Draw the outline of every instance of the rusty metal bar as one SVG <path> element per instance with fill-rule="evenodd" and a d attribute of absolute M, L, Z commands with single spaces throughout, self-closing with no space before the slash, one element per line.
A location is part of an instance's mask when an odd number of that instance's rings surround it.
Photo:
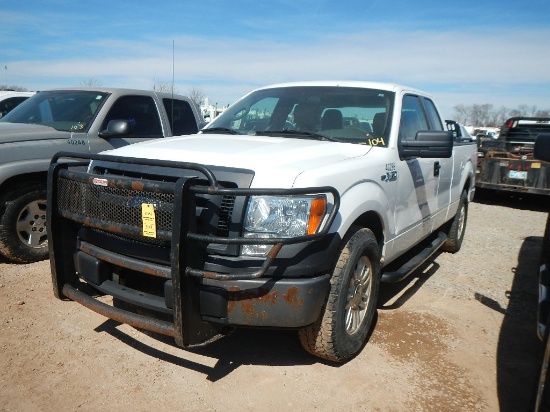
<path fill-rule="evenodd" d="M 203 174 L 208 180 L 210 186 L 217 187 L 218 183 L 212 171 L 205 166 L 201 164 L 186 162 L 177 162 L 173 161 L 149 159 L 126 157 L 90 153 L 82 154 L 63 151 L 56 154 L 52 157 L 51 163 L 58 163 L 58 159 L 69 159 L 92 160 L 110 162 L 116 163 L 133 164 L 148 166 L 155 166 L 171 168 L 195 170 Z"/>
<path fill-rule="evenodd" d="M 69 284 L 63 285 L 62 293 L 68 298 L 81 304 L 91 310 L 106 317 L 121 323 L 129 324 L 130 326 L 173 337 L 175 336 L 175 331 L 173 323 L 167 322 L 137 314 L 113 307 L 97 300 L 90 296 L 78 290 Z"/>
<path fill-rule="evenodd" d="M 85 253 L 98 259 L 117 266 L 144 273 L 150 275 L 160 277 L 167 279 L 171 279 L 171 271 L 170 267 L 166 267 L 161 265 L 150 262 L 140 260 L 126 256 L 122 257 L 114 253 L 96 246 L 84 241 L 80 241 L 79 245 L 79 249 Z"/>
<path fill-rule="evenodd" d="M 228 280 L 244 280 L 257 279 L 261 277 L 265 274 L 280 251 L 283 245 L 282 243 L 278 243 L 271 248 L 262 265 L 257 271 L 250 273 L 227 274 L 200 270 L 187 267 L 185 273 L 188 275 L 200 278 L 204 278 L 223 281 Z"/>

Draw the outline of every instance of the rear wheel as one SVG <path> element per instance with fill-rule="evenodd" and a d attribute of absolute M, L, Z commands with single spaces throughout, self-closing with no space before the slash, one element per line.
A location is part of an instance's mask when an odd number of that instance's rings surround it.
<path fill-rule="evenodd" d="M 376 309 L 380 279 L 380 253 L 378 244 L 374 235 L 369 229 L 358 229 L 344 242 L 331 279 L 331 286 L 327 302 L 319 319 L 315 322 L 299 331 L 300 341 L 305 350 L 319 357 L 337 362 L 344 362 L 356 356 L 365 344 Z"/>
<path fill-rule="evenodd" d="M 8 194 L 4 212 L 0 219 L 0 253 L 7 258 L 15 262 L 26 263 L 34 262 L 48 258 L 48 248 L 46 224 L 46 190 L 40 185 L 33 185 Z"/>
<path fill-rule="evenodd" d="M 445 252 L 455 253 L 459 251 L 461 247 L 465 232 L 468 211 L 467 192 L 463 191 L 460 198 L 457 212 L 453 219 L 450 222 L 447 233 L 447 239 L 441 248 Z"/>

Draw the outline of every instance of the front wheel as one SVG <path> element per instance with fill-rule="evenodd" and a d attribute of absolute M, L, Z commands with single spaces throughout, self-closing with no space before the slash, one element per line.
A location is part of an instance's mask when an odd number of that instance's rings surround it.
<path fill-rule="evenodd" d="M 37 184 L 9 194 L 3 214 L 0 219 L 0 253 L 10 260 L 21 263 L 28 263 L 46 259 L 48 255 L 48 246 L 46 224 L 46 190 Z"/>
<path fill-rule="evenodd" d="M 327 302 L 319 319 L 315 322 L 299 331 L 300 341 L 305 350 L 319 357 L 336 362 L 345 362 L 358 354 L 366 342 L 367 338 L 376 309 L 380 280 L 380 252 L 378 243 L 373 233 L 368 229 L 358 229 L 349 237 L 345 240 L 331 278 L 331 285 Z"/>

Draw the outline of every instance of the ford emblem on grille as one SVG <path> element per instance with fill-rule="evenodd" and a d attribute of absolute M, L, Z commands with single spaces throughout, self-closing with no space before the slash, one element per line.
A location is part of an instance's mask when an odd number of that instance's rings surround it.
<path fill-rule="evenodd" d="M 143 204 L 152 204 L 156 209 L 156 204 L 154 200 L 146 198 L 147 197 L 141 197 L 137 196 L 139 197 L 133 197 L 129 199 L 128 200 L 126 204 L 127 209 L 128 208 L 141 208 L 142 203 Z"/>

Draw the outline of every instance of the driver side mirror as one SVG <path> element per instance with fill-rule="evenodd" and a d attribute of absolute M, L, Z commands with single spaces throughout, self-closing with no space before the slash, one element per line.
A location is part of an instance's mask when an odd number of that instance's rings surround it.
<path fill-rule="evenodd" d="M 451 131 L 426 131 L 417 131 L 415 140 L 402 140 L 399 150 L 402 158 L 420 157 L 421 158 L 449 158 L 452 156 L 453 142 L 453 136 Z"/>
<path fill-rule="evenodd" d="M 107 129 L 99 132 L 99 136 L 103 138 L 106 137 L 118 136 L 122 136 L 130 134 L 130 126 L 128 121 L 124 120 L 110 120 L 107 125 Z"/>

